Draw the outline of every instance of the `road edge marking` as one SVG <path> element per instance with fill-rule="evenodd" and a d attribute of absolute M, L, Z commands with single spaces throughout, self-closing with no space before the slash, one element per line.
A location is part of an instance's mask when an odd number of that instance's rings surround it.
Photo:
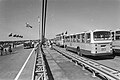
<path fill-rule="evenodd" d="M 17 75 L 14 80 L 18 80 L 18 79 L 20 76 L 27 63 L 30 58 L 32 54 L 35 49 L 34 47 L 31 52 L 25 62 Z"/>

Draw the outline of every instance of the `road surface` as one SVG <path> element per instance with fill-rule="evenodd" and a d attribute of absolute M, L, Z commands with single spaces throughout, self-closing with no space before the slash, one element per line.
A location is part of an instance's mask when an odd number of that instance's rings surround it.
<path fill-rule="evenodd" d="M 25 66 L 26 67 L 24 67 L 23 66 L 29 55 L 30 55 L 30 54 L 32 50 L 33 49 L 24 49 L 23 46 L 18 46 L 17 48 L 13 49 L 13 50 L 12 54 L 8 54 L 3 56 L 0 56 L 0 80 L 15 80 L 16 76 L 19 78 L 16 80 L 30 80 L 32 78 L 32 74 L 33 70 L 35 54 L 33 53 L 30 57 Z M 20 71 L 22 67 L 23 67 L 23 71 L 22 69 L 21 73 Z M 19 72 L 20 74 L 18 75 Z"/>

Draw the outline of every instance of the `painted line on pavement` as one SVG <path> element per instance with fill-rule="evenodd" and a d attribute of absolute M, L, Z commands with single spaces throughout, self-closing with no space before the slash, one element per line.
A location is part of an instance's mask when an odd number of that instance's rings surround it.
<path fill-rule="evenodd" d="M 35 48 L 33 48 L 33 49 L 26 60 L 22 67 L 17 75 L 14 80 L 18 80 L 18 79 L 20 76 L 27 63 L 31 56 Z"/>

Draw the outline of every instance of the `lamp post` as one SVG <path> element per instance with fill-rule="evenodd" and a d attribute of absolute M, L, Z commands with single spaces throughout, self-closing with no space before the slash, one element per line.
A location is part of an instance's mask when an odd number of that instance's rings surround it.
<path fill-rule="evenodd" d="M 38 15 L 38 20 L 39 32 L 39 45 L 40 43 L 40 17 Z"/>

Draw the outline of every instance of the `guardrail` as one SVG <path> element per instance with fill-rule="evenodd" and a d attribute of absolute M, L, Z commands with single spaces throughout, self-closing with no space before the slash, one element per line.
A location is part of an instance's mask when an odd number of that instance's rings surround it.
<path fill-rule="evenodd" d="M 87 59 L 83 57 L 81 57 L 77 55 L 72 55 L 68 53 L 62 51 L 54 48 L 56 50 L 60 53 L 68 58 L 72 61 L 75 61 L 76 65 L 78 65 L 78 63 L 81 65 L 83 70 L 85 70 L 85 68 L 86 68 L 92 71 L 93 74 L 91 75 L 94 77 L 96 77 L 96 74 L 99 74 L 105 78 L 105 79 L 110 80 L 120 80 L 120 71 L 118 70 L 113 69 L 111 68 L 98 63 L 92 60 Z"/>
<path fill-rule="evenodd" d="M 46 68 L 43 55 L 44 54 L 41 49 L 39 44 L 38 44 L 35 51 L 35 59 L 33 71 L 32 80 L 48 80 Z"/>

